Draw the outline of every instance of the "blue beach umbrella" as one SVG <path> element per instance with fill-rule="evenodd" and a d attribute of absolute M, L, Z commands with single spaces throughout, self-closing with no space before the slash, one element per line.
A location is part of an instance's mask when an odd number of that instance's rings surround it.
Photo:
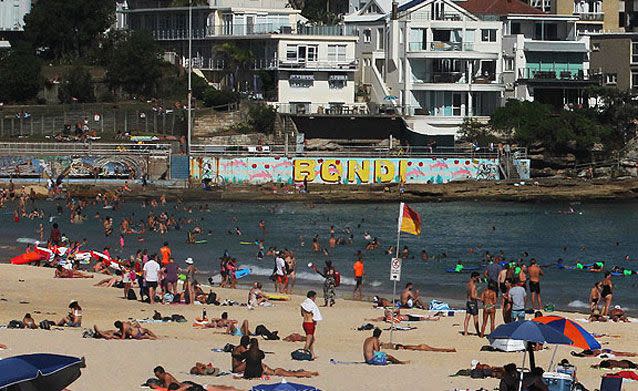
<path fill-rule="evenodd" d="M 59 391 L 64 389 L 81 376 L 81 368 L 85 367 L 84 359 L 75 357 L 52 354 L 27 354 L 8 358 L 0 360 L 0 389 L 11 387 L 16 390 L 55 391 Z"/>
<path fill-rule="evenodd" d="M 300 384 L 296 383 L 287 383 L 284 378 L 281 383 L 268 384 L 258 385 L 253 387 L 250 391 L 320 391 L 319 389 L 313 386 Z"/>

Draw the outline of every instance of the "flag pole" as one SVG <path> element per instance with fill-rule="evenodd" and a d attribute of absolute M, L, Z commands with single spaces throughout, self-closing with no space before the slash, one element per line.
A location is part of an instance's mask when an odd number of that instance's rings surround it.
<path fill-rule="evenodd" d="M 395 252 L 395 258 L 399 258 L 399 253 L 400 237 L 402 221 L 404 202 L 400 202 L 399 213 L 397 223 L 397 236 Z M 393 333 L 395 328 L 394 315 L 395 302 L 397 282 L 396 279 L 393 282 L 392 308 L 391 312 L 391 316 L 390 343 L 392 343 L 393 337 Z"/>

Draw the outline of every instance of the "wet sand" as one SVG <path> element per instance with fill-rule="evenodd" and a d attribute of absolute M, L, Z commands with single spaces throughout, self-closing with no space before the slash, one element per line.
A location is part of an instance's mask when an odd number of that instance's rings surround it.
<path fill-rule="evenodd" d="M 201 314 L 203 306 L 171 305 L 150 305 L 122 299 L 122 291 L 114 288 L 99 288 L 91 286 L 101 278 L 82 280 L 53 280 L 53 270 L 23 266 L 0 265 L 3 283 L 0 295 L 0 323 L 21 318 L 28 311 L 39 321 L 45 318 L 57 321 L 66 313 L 66 307 L 71 299 L 78 299 L 84 311 L 83 326 L 90 327 L 95 324 L 102 328 L 112 328 L 113 320 L 151 317 L 155 308 L 164 315 L 181 314 L 188 318 L 188 323 L 150 324 L 146 326 L 161 337 L 156 341 L 110 341 L 81 338 L 82 329 L 51 330 L 14 330 L 0 329 L 0 342 L 9 346 L 9 350 L 0 351 L 0 358 L 24 353 L 46 352 L 85 356 L 87 365 L 81 377 L 68 389 L 75 390 L 135 390 L 151 376 L 154 366 L 162 365 L 180 380 L 192 380 L 199 383 L 231 385 L 246 390 L 265 381 L 236 380 L 231 376 L 213 378 L 192 376 L 187 373 L 196 361 L 210 362 L 224 370 L 230 370 L 230 356 L 225 353 L 213 353 L 211 348 L 221 348 L 227 343 L 238 344 L 238 339 L 210 329 L 198 330 L 191 326 L 193 318 Z M 330 358 L 345 361 L 362 361 L 362 342 L 372 331 L 355 331 L 366 319 L 382 316 L 382 311 L 373 309 L 370 303 L 339 300 L 334 308 L 322 309 L 324 320 L 318 324 L 316 351 L 320 359 L 312 362 L 299 362 L 290 360 L 290 353 L 303 344 L 278 341 L 260 341 L 261 348 L 275 354 L 267 354 L 265 363 L 272 367 L 318 371 L 321 375 L 312 379 L 301 379 L 301 383 L 312 384 L 324 390 L 366 389 L 401 390 L 409 389 L 438 390 L 493 388 L 499 386 L 496 379 L 475 380 L 468 377 L 448 377 L 460 369 L 469 368 L 474 358 L 485 364 L 497 365 L 522 361 L 522 353 L 481 352 L 480 347 L 487 344 L 487 339 L 461 336 L 463 314 L 445 318 L 437 322 L 411 322 L 417 330 L 396 332 L 394 341 L 407 344 L 425 343 L 437 347 L 451 347 L 457 349 L 457 353 L 445 353 L 394 351 L 388 353 L 412 363 L 403 366 L 373 367 L 361 364 L 335 365 L 329 363 Z M 228 311 L 231 318 L 239 320 L 248 319 L 252 328 L 261 323 L 285 336 L 293 332 L 302 333 L 299 307 L 302 297 L 294 296 L 287 302 L 278 302 L 275 307 L 249 310 L 244 307 L 206 307 L 209 318 L 219 316 L 222 311 Z M 606 333 L 619 337 L 599 339 L 605 348 L 638 352 L 638 326 L 634 323 L 583 324 L 591 332 Z M 578 378 L 589 390 L 598 387 L 603 371 L 588 367 L 599 360 L 591 358 L 574 358 L 569 355 L 570 347 L 558 347 L 557 360 L 567 358 L 578 366 Z M 228 298 L 244 302 L 247 291 L 215 288 L 221 300 Z M 554 348 L 537 353 L 537 364 L 546 368 Z M 625 385 L 625 390 L 638 390 L 638 383 Z M 583 318 L 578 314 L 565 314 L 572 319 Z M 385 329 L 389 325 L 379 322 L 371 322 Z M 387 341 L 390 333 L 385 331 L 381 340 Z M 350 296 L 349 288 L 344 288 L 343 294 Z M 278 382 L 280 378 L 274 377 L 269 382 Z"/>

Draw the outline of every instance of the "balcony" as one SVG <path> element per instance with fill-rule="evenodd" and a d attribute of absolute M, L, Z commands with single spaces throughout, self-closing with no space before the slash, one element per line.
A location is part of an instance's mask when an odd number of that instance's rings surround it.
<path fill-rule="evenodd" d="M 579 16 L 581 21 L 597 21 L 601 22 L 604 21 L 604 13 L 602 12 L 575 12 L 574 14 L 578 16 Z"/>
<path fill-rule="evenodd" d="M 338 25 L 330 26 L 311 26 L 299 25 L 296 28 L 289 24 L 275 23 L 260 23 L 256 24 L 228 24 L 220 26 L 207 26 L 206 28 L 194 29 L 192 31 L 193 39 L 202 39 L 214 37 L 263 35 L 276 34 L 290 34 L 314 36 L 352 36 L 356 35 L 356 31 L 352 29 L 345 29 Z M 150 31 L 156 40 L 164 41 L 171 40 L 184 40 L 188 39 L 188 29 L 162 29 Z"/>
<path fill-rule="evenodd" d="M 553 67 L 546 69 L 540 69 L 537 67 L 529 67 L 519 70 L 518 75 L 518 79 L 531 80 L 541 82 L 546 81 L 550 82 L 555 81 L 589 81 L 590 79 L 588 72 L 578 69 L 574 66 L 573 70 L 568 67 Z"/>
<path fill-rule="evenodd" d="M 278 64 L 278 68 L 282 70 L 308 69 L 311 70 L 356 70 L 358 62 L 354 59 L 350 61 L 302 61 L 284 60 L 280 60 Z"/>
<path fill-rule="evenodd" d="M 474 47 L 472 42 L 451 42 L 439 41 L 431 42 L 429 46 L 431 51 L 473 51 Z"/>

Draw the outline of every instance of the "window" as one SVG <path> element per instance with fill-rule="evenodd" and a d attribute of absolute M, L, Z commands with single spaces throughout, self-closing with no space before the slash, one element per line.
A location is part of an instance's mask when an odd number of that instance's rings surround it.
<path fill-rule="evenodd" d="M 617 74 L 615 73 L 609 73 L 605 74 L 605 83 L 609 85 L 613 85 L 617 84 Z"/>
<path fill-rule="evenodd" d="M 286 62 L 297 62 L 301 63 L 310 62 L 317 62 L 317 46 L 299 45 L 287 45 L 286 50 Z"/>
<path fill-rule="evenodd" d="M 449 30 L 433 30 L 432 32 L 434 41 L 445 42 L 450 42 L 451 38 L 451 31 Z"/>
<path fill-rule="evenodd" d="M 631 61 L 633 63 L 638 63 L 638 42 L 632 42 L 632 49 L 631 56 L 632 54 Z"/>
<path fill-rule="evenodd" d="M 632 88 L 636 89 L 637 87 L 638 89 L 638 72 L 632 72 Z"/>
<path fill-rule="evenodd" d="M 307 49 L 307 61 L 310 62 L 316 62 L 318 57 L 317 50 L 317 46 L 308 46 Z"/>
<path fill-rule="evenodd" d="M 297 62 L 297 46 L 295 45 L 287 45 L 286 54 L 286 60 L 289 62 Z"/>
<path fill-rule="evenodd" d="M 384 28 L 378 28 L 377 31 L 377 50 L 383 50 L 385 45 L 384 44 L 385 37 L 384 32 Z"/>
<path fill-rule="evenodd" d="M 291 74 L 289 78 L 289 84 L 291 88 L 311 88 L 314 84 L 314 75 L 310 74 Z"/>
<path fill-rule="evenodd" d="M 504 57 L 504 60 L 503 58 L 504 63 L 503 67 L 505 72 L 510 72 L 514 71 L 514 58 L 508 57 Z"/>
<path fill-rule="evenodd" d="M 332 89 L 342 89 L 346 87 L 347 85 L 347 79 L 348 79 L 347 75 L 330 75 L 328 80 L 329 82 L 329 88 Z"/>
<path fill-rule="evenodd" d="M 592 42 L 591 47 L 592 47 L 592 51 L 596 52 L 599 51 L 600 51 L 600 43 L 598 42 Z"/>
<path fill-rule="evenodd" d="M 365 29 L 363 32 L 363 42 L 366 43 L 370 43 L 371 41 L 371 30 L 369 29 Z"/>
<path fill-rule="evenodd" d="M 521 23 L 519 22 L 512 22 L 511 27 L 511 34 L 514 35 L 521 34 Z"/>
<path fill-rule="evenodd" d="M 347 61 L 346 58 L 346 45 L 328 45 L 328 61 L 331 62 L 340 62 L 342 63 Z"/>
<path fill-rule="evenodd" d="M 558 28 L 557 24 L 553 23 L 535 23 L 535 35 L 534 39 L 539 40 L 558 40 Z"/>
<path fill-rule="evenodd" d="M 481 32 L 481 41 L 484 42 L 496 42 L 496 30 L 494 29 L 482 29 Z"/>

